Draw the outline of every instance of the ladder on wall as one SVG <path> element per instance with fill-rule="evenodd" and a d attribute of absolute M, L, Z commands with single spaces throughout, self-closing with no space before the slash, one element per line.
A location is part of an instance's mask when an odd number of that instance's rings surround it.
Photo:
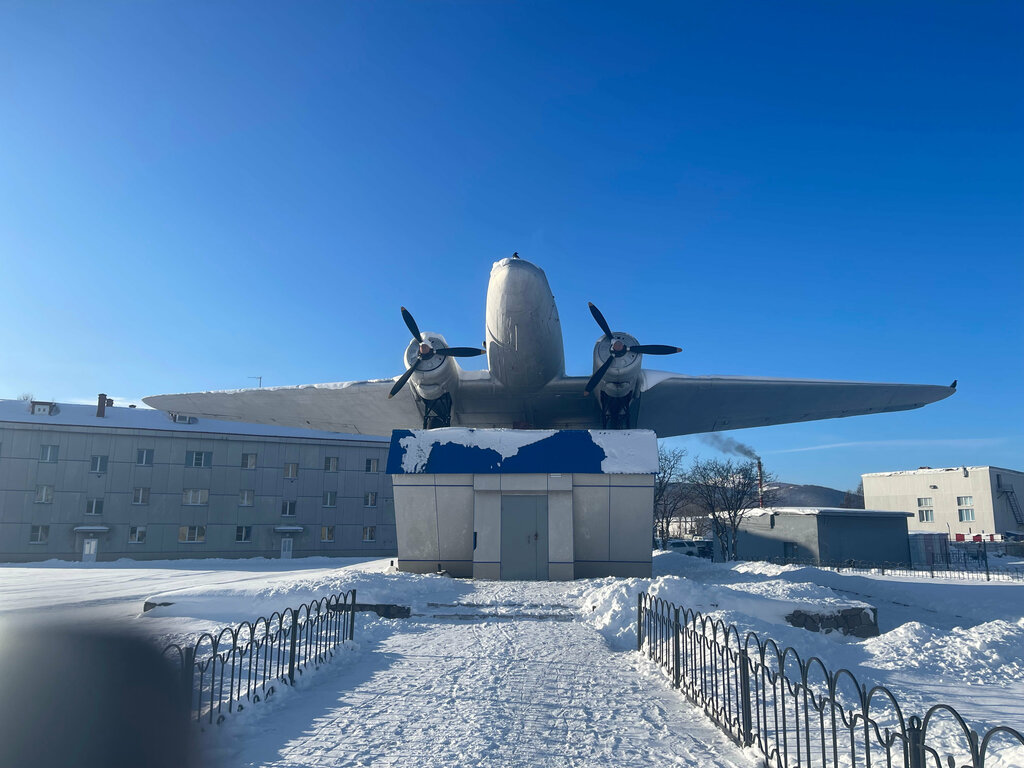
<path fill-rule="evenodd" d="M 1024 526 L 1024 514 L 1017 498 L 1013 487 L 1010 486 L 1002 489 L 1006 496 L 1007 500 L 1016 522 L 1020 526 Z"/>

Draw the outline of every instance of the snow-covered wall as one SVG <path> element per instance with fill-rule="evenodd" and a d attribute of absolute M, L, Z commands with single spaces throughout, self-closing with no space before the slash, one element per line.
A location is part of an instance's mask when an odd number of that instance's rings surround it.
<path fill-rule="evenodd" d="M 415 474 L 580 473 L 603 474 L 656 474 L 658 466 L 656 433 L 647 430 L 526 430 L 447 428 L 431 430 L 395 430 L 392 434 L 387 470 L 389 474 Z"/>

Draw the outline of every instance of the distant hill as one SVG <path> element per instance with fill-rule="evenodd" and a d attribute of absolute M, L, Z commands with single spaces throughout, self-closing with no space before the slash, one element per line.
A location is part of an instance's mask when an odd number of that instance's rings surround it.
<path fill-rule="evenodd" d="M 779 489 L 776 506 L 819 507 L 841 507 L 848 492 L 827 487 L 815 485 L 799 485 L 780 482 L 775 482 L 774 486 Z M 857 494 L 851 494 L 852 503 L 846 505 L 852 508 L 864 508 L 864 500 L 862 496 Z"/>
<path fill-rule="evenodd" d="M 779 490 L 772 504 L 776 506 L 812 507 L 842 507 L 847 499 L 847 491 L 816 485 L 802 485 L 780 482 L 776 482 L 771 485 Z M 864 508 L 864 501 L 863 496 L 850 492 L 850 499 L 846 505 L 850 508 Z M 682 514 L 699 514 L 696 508 L 687 505 Z"/>

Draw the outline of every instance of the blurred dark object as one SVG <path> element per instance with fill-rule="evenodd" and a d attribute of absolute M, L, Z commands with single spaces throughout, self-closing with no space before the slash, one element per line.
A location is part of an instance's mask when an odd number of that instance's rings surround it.
<path fill-rule="evenodd" d="M 193 748 L 188 721 L 188 704 L 178 678 L 156 650 L 142 640 L 130 636 L 52 626 L 27 628 L 8 625 L 0 627 L 0 766 L 7 768 L 113 768 L 117 766 L 135 766 L 187 768 L 200 765 Z"/>

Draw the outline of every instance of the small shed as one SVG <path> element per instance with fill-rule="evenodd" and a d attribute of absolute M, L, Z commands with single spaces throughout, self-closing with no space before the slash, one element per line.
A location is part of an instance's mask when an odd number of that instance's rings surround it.
<path fill-rule="evenodd" d="M 905 512 L 821 507 L 777 507 L 753 509 L 747 512 L 738 529 L 737 556 L 745 560 L 786 560 L 824 564 L 851 563 L 858 565 L 891 564 L 909 565 L 911 561 L 907 519 L 911 515 Z M 716 542 L 715 557 L 720 558 L 721 554 Z"/>
<path fill-rule="evenodd" d="M 429 430 L 394 430 L 386 469 L 392 478 L 398 541 L 398 563 L 401 570 L 422 573 L 444 570 L 454 576 L 490 579 L 557 580 L 604 576 L 651 577 L 654 478 L 658 467 L 656 435 L 649 430 L 517 430 L 449 428 Z"/>

